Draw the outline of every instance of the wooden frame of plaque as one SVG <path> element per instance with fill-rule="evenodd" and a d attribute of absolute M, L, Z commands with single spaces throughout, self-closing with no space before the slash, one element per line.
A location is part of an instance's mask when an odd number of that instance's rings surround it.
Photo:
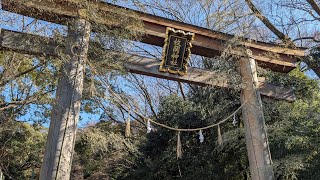
<path fill-rule="evenodd" d="M 187 73 L 188 60 L 189 60 L 191 53 L 192 42 L 194 38 L 194 33 L 189 32 L 185 32 L 181 30 L 176 30 L 172 28 L 167 27 L 165 41 L 163 49 L 162 61 L 160 65 L 159 71 L 164 72 L 168 72 L 173 74 L 186 75 Z"/>

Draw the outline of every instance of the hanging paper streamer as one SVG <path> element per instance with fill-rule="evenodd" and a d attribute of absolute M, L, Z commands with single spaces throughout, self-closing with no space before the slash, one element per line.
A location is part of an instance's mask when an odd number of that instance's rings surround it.
<path fill-rule="evenodd" d="M 223 142 L 220 128 L 220 125 L 218 125 L 218 144 L 221 145 L 222 145 L 222 141 Z"/>
<path fill-rule="evenodd" d="M 204 137 L 202 133 L 202 130 L 200 130 L 199 133 L 199 138 L 201 144 L 204 140 Z"/>
<path fill-rule="evenodd" d="M 126 122 L 125 137 L 130 137 L 131 135 L 130 119 L 130 114 L 128 114 L 128 118 Z"/>
<path fill-rule="evenodd" d="M 233 119 L 233 123 L 232 121 L 233 126 L 236 126 L 238 122 L 237 123 L 236 114 L 234 114 Z"/>
<path fill-rule="evenodd" d="M 147 133 L 150 133 L 152 129 L 151 126 L 149 119 L 147 122 Z"/>
<path fill-rule="evenodd" d="M 177 159 L 181 159 L 182 155 L 182 148 L 180 136 L 180 131 L 178 131 L 177 140 Z"/>

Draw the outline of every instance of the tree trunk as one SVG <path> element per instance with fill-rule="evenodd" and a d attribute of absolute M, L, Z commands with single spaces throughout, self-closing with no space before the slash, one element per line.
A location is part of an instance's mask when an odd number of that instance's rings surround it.
<path fill-rule="evenodd" d="M 245 89 L 244 87 L 241 93 L 241 99 L 242 103 L 246 103 L 243 108 L 242 111 L 244 122 L 246 143 L 248 155 L 251 176 L 252 180 L 268 180 L 273 179 L 273 172 L 271 156 L 269 148 L 268 140 L 263 112 L 261 98 L 256 86 L 258 85 L 256 67 L 254 59 L 242 58 L 240 61 L 240 69 L 242 80 L 245 84 Z"/>
<path fill-rule="evenodd" d="M 79 117 L 82 94 L 85 65 L 87 58 L 88 46 L 90 34 L 90 23 L 83 19 L 75 19 L 69 27 L 68 43 L 66 47 L 66 55 L 71 57 L 66 60 L 61 69 L 61 77 L 59 80 L 56 95 L 56 101 L 53 107 L 50 125 L 44 158 L 40 173 L 40 180 L 51 180 L 53 179 L 66 180 L 70 179 L 70 174 L 75 141 L 77 126 Z"/>

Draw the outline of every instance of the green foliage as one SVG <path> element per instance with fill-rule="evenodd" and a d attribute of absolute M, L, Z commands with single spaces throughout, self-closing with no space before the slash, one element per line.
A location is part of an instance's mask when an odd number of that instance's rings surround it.
<path fill-rule="evenodd" d="M 48 111 L 50 110 L 50 106 L 48 106 L 52 101 L 52 93 L 55 89 L 57 70 L 57 66 L 60 65 L 50 58 L 39 58 L 12 52 L 2 52 L 2 57 L 0 60 L 0 77 L 0 112 L 6 115 L 7 118 L 16 119 L 28 114 L 31 115 L 29 121 L 33 121 L 37 123 L 44 123 L 49 117 Z M 35 111 L 28 111 L 32 107 L 38 110 Z"/>
<path fill-rule="evenodd" d="M 77 138 L 73 165 L 74 179 L 201 179 L 249 179 L 248 164 L 244 139 L 244 133 L 240 123 L 234 128 L 229 121 L 222 126 L 223 138 L 223 145 L 217 145 L 217 133 L 215 128 L 203 132 L 205 139 L 204 143 L 199 142 L 197 132 L 182 132 L 181 136 L 183 151 L 183 159 L 176 160 L 176 133 L 156 126 L 156 130 L 144 137 L 128 139 L 124 138 L 122 125 L 106 122 L 80 130 Z M 297 98 L 296 102 L 292 103 L 282 102 L 263 98 L 265 118 L 267 123 L 276 179 L 320 179 L 319 169 L 320 165 L 320 144 L 319 140 L 320 130 L 320 99 L 319 86 L 316 82 L 309 79 L 296 69 L 287 76 L 282 74 L 267 72 L 268 81 L 278 85 L 294 87 Z M 86 7 L 86 1 L 79 1 L 72 6 L 84 8 L 91 21 L 107 21 L 112 27 L 116 24 L 118 28 L 111 28 L 107 26 L 98 26 L 94 22 L 95 34 L 91 38 L 99 45 L 91 47 L 96 61 L 90 62 L 92 68 L 86 72 L 84 87 L 82 111 L 96 113 L 99 106 L 98 101 L 105 101 L 106 89 L 93 70 L 97 70 L 103 75 L 107 74 L 105 78 L 115 76 L 111 69 L 123 70 L 122 63 L 126 60 L 120 55 L 115 55 L 100 48 L 105 48 L 122 52 L 126 50 L 131 42 L 123 39 L 137 39 L 141 36 L 140 32 L 141 24 L 128 11 L 113 12 L 102 18 L 100 12 L 96 11 L 96 7 Z M 68 62 L 68 57 L 61 55 L 60 60 L 54 59 L 41 59 L 9 52 L 5 54 L 0 52 L 0 77 L 0 108 L 7 107 L 9 103 L 26 100 L 27 95 L 42 96 L 31 103 L 37 106 L 37 111 L 34 115 L 43 120 L 49 117 L 49 113 L 52 93 L 45 93 L 54 89 L 59 75 L 59 69 L 62 63 Z M 9 179 L 30 179 L 32 166 L 38 173 L 46 135 L 42 128 L 30 126 L 29 124 L 11 121 L 7 119 L 16 119 L 28 113 L 30 103 L 23 103 L 0 112 L 0 168 Z M 202 127 L 217 122 L 231 113 L 240 106 L 239 92 L 217 88 L 204 88 L 192 87 L 188 102 L 176 96 L 170 96 L 163 99 L 159 108 L 158 121 L 173 127 L 186 128 L 193 128 Z M 228 52 L 239 46 L 239 42 L 236 38 L 226 49 L 218 59 L 206 59 L 204 66 L 218 71 L 231 77 L 231 82 L 237 90 L 241 89 L 240 77 L 237 69 L 238 64 Z M 311 63 L 313 68 L 319 66 L 319 50 L 315 49 L 312 53 Z M 44 64 L 22 76 L 14 76 L 33 67 L 39 62 Z M 65 42 L 63 33 L 56 33 L 53 38 L 61 43 Z M 244 49 L 240 47 L 240 54 L 245 54 Z M 241 121 L 240 112 L 236 118 Z"/>
<path fill-rule="evenodd" d="M 285 76 L 281 74 L 269 76 L 271 82 L 288 85 L 295 87 L 295 92 L 297 96 L 297 101 L 290 103 L 280 101 L 276 101 L 268 99 L 264 99 L 264 110 L 267 123 L 269 125 L 268 129 L 269 135 L 271 152 L 274 163 L 275 174 L 278 179 L 320 179 L 319 164 L 319 157 L 320 143 L 319 139 L 320 131 L 319 127 L 320 123 L 320 93 L 317 81 L 308 79 L 304 74 L 297 69 L 296 69 Z"/>
<path fill-rule="evenodd" d="M 315 67 L 315 69 L 320 67 L 320 46 L 316 47 L 311 48 L 310 52 L 310 56 L 308 56 L 303 60 L 308 64 L 309 68 L 314 69 Z"/>
<path fill-rule="evenodd" d="M 239 59 L 243 58 L 243 55 L 248 55 L 248 53 L 247 48 L 243 46 L 244 42 L 243 38 L 238 37 L 234 37 L 225 43 L 225 46 L 223 51 L 222 51 L 220 56 L 217 56 L 213 58 L 209 58 L 205 57 L 203 62 L 204 64 L 205 69 L 210 69 L 212 70 L 220 73 L 219 77 L 213 77 L 216 78 L 214 79 L 219 81 L 220 75 L 222 78 L 222 82 L 224 79 L 228 79 L 228 83 L 232 89 L 237 90 L 235 91 L 240 91 L 243 86 L 242 82 L 241 81 L 241 76 L 239 72 Z M 238 52 L 239 53 L 234 53 L 234 52 Z"/>
<path fill-rule="evenodd" d="M 140 138 L 136 139 L 128 139 L 124 137 L 123 129 L 124 127 L 119 125 L 108 122 L 101 122 L 94 126 L 83 129 L 78 135 L 75 148 L 76 156 L 74 159 L 73 166 L 76 167 L 80 167 L 76 172 L 75 167 L 73 172 L 75 177 L 77 173 L 84 177 L 90 179 L 99 179 L 103 177 L 107 179 L 115 179 L 120 176 L 124 176 L 124 173 L 130 171 L 131 166 L 134 166 L 133 162 L 139 155 L 138 147 Z"/>
<path fill-rule="evenodd" d="M 239 122 L 237 127 L 233 127 L 230 122 L 222 126 L 224 144 L 220 146 L 216 143 L 217 136 L 216 129 L 206 130 L 203 132 L 205 139 L 204 143 L 199 143 L 197 132 L 181 132 L 181 136 L 183 151 L 183 157 L 179 160 L 176 159 L 176 153 L 177 133 L 156 126 L 156 131 L 147 135 L 148 140 L 144 146 L 140 149 L 143 154 L 142 158 L 138 163 L 138 168 L 125 179 L 175 179 L 179 178 L 188 179 L 249 179 L 249 166 L 246 154 L 246 148 L 244 138 L 244 131 Z M 319 86 L 317 82 L 308 78 L 301 72 L 297 68 L 288 75 L 267 72 L 268 81 L 275 84 L 294 87 L 297 99 L 294 103 L 290 103 L 266 98 L 263 99 L 265 117 L 268 129 L 270 145 L 276 179 L 319 179 L 319 156 L 320 145 L 319 136 L 320 130 L 319 126 L 320 112 L 320 99 Z M 202 127 L 215 122 L 231 113 L 240 105 L 238 92 L 224 90 L 217 88 L 194 88 L 189 97 L 190 101 L 185 101 L 176 96 L 171 96 L 164 98 L 159 108 L 158 121 L 173 127 L 186 128 L 193 128 Z M 241 119 L 239 113 L 236 119 Z"/>
<path fill-rule="evenodd" d="M 189 179 L 236 179 L 246 176 L 246 157 L 243 152 L 245 148 L 239 148 L 239 144 L 243 144 L 244 139 L 238 130 L 231 131 L 224 135 L 225 142 L 223 146 L 217 145 L 217 129 L 213 129 L 202 131 L 206 140 L 202 143 L 199 142 L 199 137 L 198 132 L 181 132 L 181 139 L 183 151 L 182 159 L 176 159 L 176 152 L 177 136 L 176 132 L 161 128 L 156 127 L 155 131 L 147 135 L 148 140 L 145 145 L 140 148 L 144 156 L 139 165 L 138 169 L 131 173 L 126 179 L 135 179 L 139 177 L 139 179 L 174 179 L 178 178 Z M 169 125 L 173 127 L 186 128 L 194 128 L 203 127 L 209 124 L 205 117 L 204 111 L 194 103 L 190 101 L 186 101 L 176 96 L 170 96 L 162 100 L 160 107 L 160 111 L 158 115 L 158 122 Z M 232 142 L 234 139 L 235 143 Z"/>
<path fill-rule="evenodd" d="M 46 138 L 46 130 L 41 127 L 34 127 L 27 123 L 18 122 L 14 121 L 7 121 L 0 124 L 0 167 L 2 171 L 5 175 L 7 179 L 30 179 L 32 174 L 33 168 L 37 175 L 41 165 L 42 160 L 43 148 L 45 144 Z"/>

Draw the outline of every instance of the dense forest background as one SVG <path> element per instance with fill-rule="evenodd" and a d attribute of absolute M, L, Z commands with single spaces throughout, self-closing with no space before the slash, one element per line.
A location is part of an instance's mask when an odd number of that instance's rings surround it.
<path fill-rule="evenodd" d="M 115 100 L 112 93 L 115 92 L 124 99 L 137 111 L 144 116 L 173 127 L 188 128 L 196 128 L 216 123 L 236 110 L 240 105 L 239 89 L 232 90 L 213 87 L 202 87 L 186 84 L 180 86 L 177 82 L 124 73 L 121 62 L 125 59 L 111 57 L 104 53 L 100 61 L 91 62 L 86 71 L 85 78 L 83 103 L 81 109 L 81 125 L 78 130 L 72 170 L 72 179 L 227 179 L 249 179 L 250 175 L 241 112 L 221 126 L 223 143 L 219 145 L 217 129 L 213 128 L 202 132 L 205 139 L 203 143 L 199 143 L 199 136 L 197 132 L 181 133 L 183 155 L 181 159 L 176 158 L 177 133 L 152 125 L 152 131 L 147 134 L 147 122 L 135 113 Z M 319 48 L 320 34 L 320 2 L 308 0 L 272 0 L 268 1 L 258 0 L 181 0 L 177 1 L 165 0 L 133 0 L 121 1 L 108 1 L 109 2 L 168 18 L 243 37 L 292 47 L 301 46 L 308 48 L 309 57 L 301 60 L 296 69 L 287 74 L 277 73 L 258 68 L 258 75 L 266 77 L 267 81 L 276 85 L 294 88 L 297 100 L 292 103 L 266 98 L 262 98 L 267 129 L 275 175 L 275 179 L 320 179 L 320 97 L 319 80 L 313 70 L 320 66 L 320 52 Z M 37 179 L 42 161 L 52 106 L 55 101 L 56 86 L 62 61 L 54 58 L 30 56 L 13 52 L 0 51 L 0 170 L 7 179 Z M 103 29 L 99 35 L 95 34 L 91 36 L 108 49 L 124 52 L 129 52 L 160 59 L 161 55 L 161 48 L 136 42 L 140 35 L 134 29 L 130 31 L 110 30 Z M 36 20 L 3 11 L 0 11 L 0 27 L 61 39 L 66 35 L 66 27 Z M 243 38 L 236 38 L 226 44 L 226 50 L 220 58 L 216 59 L 202 57 L 193 55 L 190 60 L 190 65 L 225 72 L 237 78 L 237 64 L 227 53 L 228 49 L 240 43 Z M 125 137 L 125 122 L 130 118 L 132 137 Z M 130 22 L 123 20 L 123 24 L 135 25 L 137 29 L 141 28 L 138 21 Z M 254 11 L 253 5 L 259 11 Z"/>

